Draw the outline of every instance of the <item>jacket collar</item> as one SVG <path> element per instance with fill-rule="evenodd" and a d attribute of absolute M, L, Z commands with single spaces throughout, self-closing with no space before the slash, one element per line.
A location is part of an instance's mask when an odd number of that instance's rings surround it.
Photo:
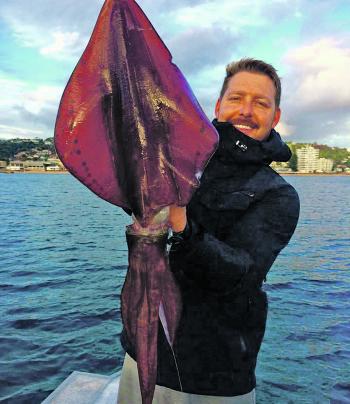
<path fill-rule="evenodd" d="M 267 139 L 263 141 L 259 141 L 251 138 L 238 130 L 229 122 L 220 122 L 214 119 L 212 123 L 218 132 L 220 137 L 218 149 L 215 154 L 221 161 L 227 164 L 233 163 L 261 165 L 269 165 L 272 161 L 285 162 L 289 160 L 292 154 L 288 146 L 282 140 L 279 133 L 272 129 Z"/>

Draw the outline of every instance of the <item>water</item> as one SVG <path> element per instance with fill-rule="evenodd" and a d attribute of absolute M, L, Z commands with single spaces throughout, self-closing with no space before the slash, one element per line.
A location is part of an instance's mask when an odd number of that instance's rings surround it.
<path fill-rule="evenodd" d="M 0 175 L 0 402 L 38 404 L 74 370 L 91 372 L 108 375 L 121 370 L 123 353 L 119 340 L 121 330 L 120 309 L 120 294 L 126 270 L 127 256 L 124 228 L 131 221 L 123 211 L 99 199 L 69 175 Z M 290 176 L 286 179 L 295 186 L 299 193 L 302 207 L 299 225 L 291 242 L 278 258 L 269 274 L 265 287 L 269 295 L 269 314 L 265 338 L 259 355 L 257 371 L 257 400 L 258 404 L 301 403 L 350 403 L 350 177 L 304 177 Z"/>

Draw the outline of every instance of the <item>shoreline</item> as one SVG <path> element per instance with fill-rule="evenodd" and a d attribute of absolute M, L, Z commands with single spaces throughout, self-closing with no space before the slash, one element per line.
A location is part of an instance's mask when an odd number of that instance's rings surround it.
<path fill-rule="evenodd" d="M 0 170 L 0 174 L 70 174 L 69 172 L 65 170 L 55 171 L 50 171 L 36 170 L 20 171 L 16 171 Z"/>
<path fill-rule="evenodd" d="M 0 174 L 55 174 L 53 175 L 61 174 L 70 174 L 70 172 L 66 170 L 54 171 L 33 170 L 23 171 L 16 171 L 0 170 Z M 310 173 L 288 172 L 279 172 L 275 171 L 280 175 L 287 176 L 349 176 L 350 178 L 350 172 L 348 173 L 343 172 L 335 173 Z"/>
<path fill-rule="evenodd" d="M 325 176 L 329 177 L 336 176 L 350 176 L 350 173 L 311 173 L 300 173 L 294 172 L 294 173 L 276 172 L 280 175 L 293 176 Z"/>

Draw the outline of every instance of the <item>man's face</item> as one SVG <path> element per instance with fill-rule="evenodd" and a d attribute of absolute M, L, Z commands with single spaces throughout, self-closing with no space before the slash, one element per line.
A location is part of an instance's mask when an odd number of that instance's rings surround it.
<path fill-rule="evenodd" d="M 272 80 L 267 76 L 263 74 L 247 72 L 239 72 L 230 79 L 225 93 L 222 98 L 217 101 L 215 109 L 215 114 L 218 121 L 225 122 L 230 122 L 240 131 L 246 135 L 257 140 L 261 141 L 267 138 L 270 133 L 271 129 L 275 127 L 280 119 L 281 111 L 275 104 L 275 88 Z"/>

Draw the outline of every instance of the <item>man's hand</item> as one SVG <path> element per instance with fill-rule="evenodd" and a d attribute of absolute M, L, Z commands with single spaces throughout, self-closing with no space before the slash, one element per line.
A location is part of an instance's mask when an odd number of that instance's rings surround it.
<path fill-rule="evenodd" d="M 134 222 L 132 228 L 136 233 L 145 235 L 152 234 L 155 232 L 159 232 L 159 230 L 164 228 L 167 224 L 175 232 L 180 232 L 184 230 L 186 226 L 187 222 L 186 213 L 186 207 L 180 207 L 176 205 L 172 205 L 164 208 L 155 215 L 149 223 L 147 227 L 143 228 L 137 220 L 133 214 L 132 217 Z"/>
<path fill-rule="evenodd" d="M 186 213 L 186 207 L 180 207 L 176 205 L 171 205 L 169 211 L 169 224 L 173 231 L 176 232 L 180 232 L 184 230 L 186 226 L 187 222 Z"/>

